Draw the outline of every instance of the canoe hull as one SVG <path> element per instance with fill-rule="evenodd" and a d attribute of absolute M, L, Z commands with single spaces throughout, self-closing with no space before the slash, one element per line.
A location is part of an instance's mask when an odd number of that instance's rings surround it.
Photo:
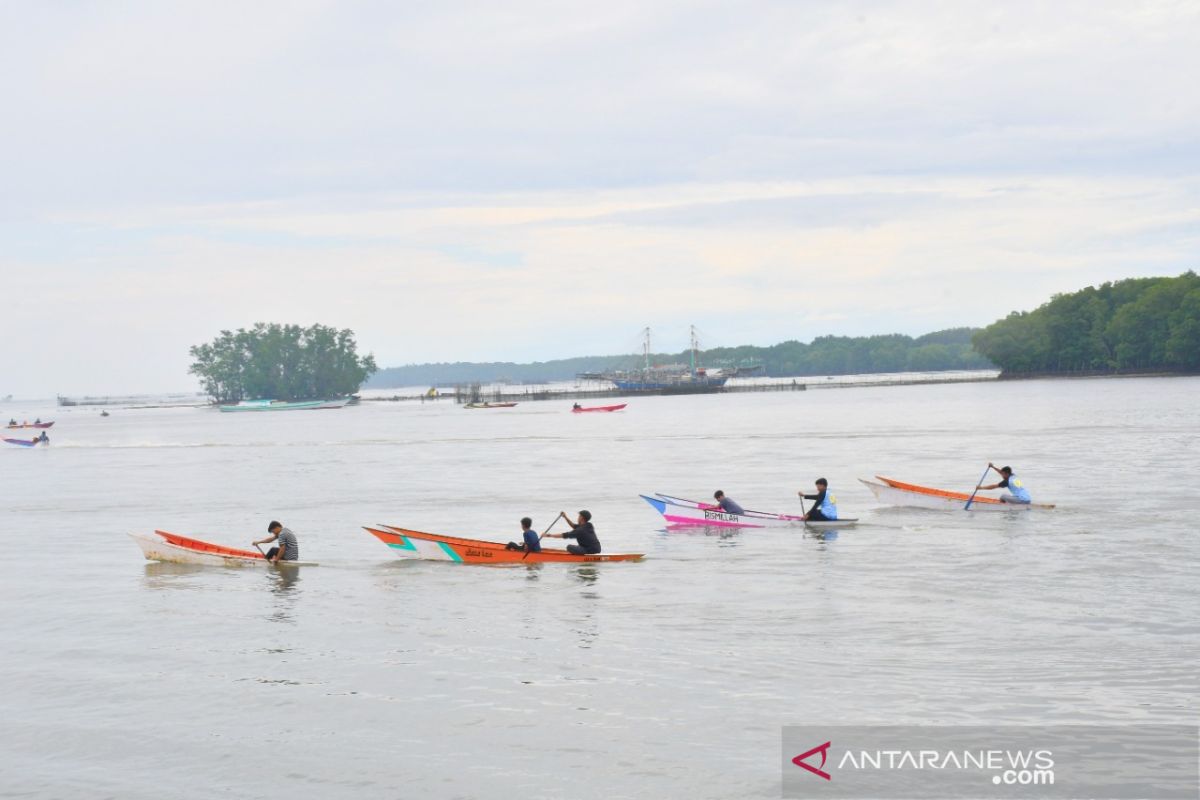
<path fill-rule="evenodd" d="M 53 421 L 42 423 L 28 423 L 12 425 L 7 425 L 6 428 L 10 430 L 21 429 L 47 429 L 52 427 L 56 423 Z"/>
<path fill-rule="evenodd" d="M 693 525 L 714 528 L 745 529 L 768 528 L 787 528 L 832 529 L 854 527 L 858 520 L 853 518 L 825 521 L 806 521 L 798 515 L 771 514 L 764 512 L 748 512 L 744 514 L 732 514 L 706 504 L 662 495 L 651 497 L 639 495 L 662 515 L 669 527 Z"/>
<path fill-rule="evenodd" d="M 541 552 L 526 554 L 519 550 L 506 550 L 502 543 L 433 534 L 392 526 L 363 528 L 391 549 L 399 558 L 479 564 L 583 563 L 634 561 L 644 558 L 644 554 L 615 554 L 575 555 L 564 550 L 544 548 Z"/>
<path fill-rule="evenodd" d="M 41 443 L 37 440 L 29 440 L 10 438 L 4 438 L 3 442 L 10 444 L 28 448 L 32 448 Z"/>
<path fill-rule="evenodd" d="M 515 401 L 510 403 L 469 403 L 465 404 L 464 408 L 471 409 L 485 409 L 508 408 L 514 407 L 518 404 Z"/>
<path fill-rule="evenodd" d="M 620 411 L 626 408 L 627 404 L 621 404 L 606 406 L 573 408 L 571 413 L 613 412 Z"/>
<path fill-rule="evenodd" d="M 147 560 L 187 564 L 234 567 L 253 566 L 282 566 L 286 567 L 303 566 L 315 566 L 315 562 L 290 561 L 268 562 L 261 553 L 222 546 L 162 531 L 154 531 L 158 538 L 132 533 L 128 534 L 141 549 Z"/>
<path fill-rule="evenodd" d="M 970 495 L 966 493 L 942 490 L 902 482 L 876 475 L 877 481 L 859 479 L 874 495 L 880 502 L 890 505 L 945 510 L 963 510 Z M 1003 503 L 996 498 L 977 494 L 971 504 L 970 511 L 991 512 L 1017 511 L 1037 509 L 1051 509 L 1056 507 L 1052 504 L 1017 504 Z"/>
<path fill-rule="evenodd" d="M 350 403 L 350 398 L 336 400 L 327 400 L 292 402 L 275 401 L 269 402 L 251 402 L 232 405 L 219 405 L 219 410 L 226 413 L 237 412 L 263 412 L 272 411 L 341 409 Z"/>

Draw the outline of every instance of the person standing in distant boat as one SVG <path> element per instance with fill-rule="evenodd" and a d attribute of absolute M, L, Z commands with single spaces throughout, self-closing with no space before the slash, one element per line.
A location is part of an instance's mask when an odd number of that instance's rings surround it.
<path fill-rule="evenodd" d="M 806 521 L 834 521 L 838 519 L 836 499 L 828 490 L 828 481 L 824 478 L 818 478 L 815 483 L 817 494 L 804 494 L 802 491 L 798 493 L 802 498 L 814 501 L 812 508 L 803 516 Z"/>
<path fill-rule="evenodd" d="M 253 542 L 254 546 L 278 540 L 278 544 L 267 551 L 265 555 L 267 560 L 277 562 L 281 560 L 288 561 L 297 561 L 299 556 L 298 542 L 294 533 L 277 521 L 270 521 L 267 531 L 273 535 L 266 538 Z"/>
<path fill-rule="evenodd" d="M 536 553 L 541 551 L 540 540 L 537 533 L 532 528 L 532 521 L 530 517 L 525 517 L 520 520 L 522 529 L 523 543 L 519 544 L 511 541 L 506 544 L 505 550 L 522 550 L 527 553 Z"/>
<path fill-rule="evenodd" d="M 745 514 L 744 509 L 735 501 L 730 498 L 726 497 L 722 490 L 717 490 L 713 496 L 717 506 L 724 512 L 734 514 Z"/>
<path fill-rule="evenodd" d="M 1031 495 L 1020 479 L 1015 476 L 1011 467 L 1005 466 L 998 468 L 989 461 L 989 468 L 998 472 L 1003 477 L 999 483 L 988 485 L 979 485 L 976 489 L 983 490 L 1006 489 L 1010 492 L 999 497 L 1000 502 L 1016 504 L 1031 504 Z"/>
<path fill-rule="evenodd" d="M 572 527 L 572 531 L 559 534 L 545 534 L 550 538 L 575 539 L 578 544 L 571 544 L 566 547 L 567 551 L 576 555 L 593 555 L 601 553 L 601 546 L 591 521 L 592 515 L 588 510 L 581 510 L 575 523 L 563 511 L 558 515 Z"/>

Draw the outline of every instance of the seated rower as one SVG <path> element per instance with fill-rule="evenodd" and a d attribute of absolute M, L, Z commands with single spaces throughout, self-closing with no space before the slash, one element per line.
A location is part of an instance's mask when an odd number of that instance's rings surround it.
<path fill-rule="evenodd" d="M 828 481 L 824 478 L 818 478 L 815 483 L 817 494 L 804 494 L 802 491 L 798 493 L 802 498 L 814 501 L 813 507 L 804 516 L 805 521 L 833 521 L 838 519 L 837 511 L 836 498 L 828 492 Z"/>
<path fill-rule="evenodd" d="M 724 512 L 734 514 L 745 514 L 744 509 L 737 503 L 730 498 L 726 497 L 722 490 L 717 490 L 713 496 L 717 506 Z"/>
<path fill-rule="evenodd" d="M 1021 480 L 1017 478 L 1009 466 L 997 468 L 989 461 L 989 468 L 997 471 L 1003 479 L 999 482 L 989 485 L 979 485 L 976 489 L 983 490 L 1008 489 L 1010 493 L 1002 495 L 998 498 L 1002 503 L 1025 504 L 1031 504 L 1031 495 Z"/>
<path fill-rule="evenodd" d="M 298 561 L 298 542 L 294 533 L 277 521 L 270 521 L 267 531 L 273 535 L 266 538 L 252 542 L 253 546 L 278 540 L 278 545 L 270 548 L 265 555 L 266 559 L 273 562 L 284 561 Z"/>
<path fill-rule="evenodd" d="M 536 553 L 541 551 L 540 539 L 537 533 L 532 528 L 532 521 L 530 517 L 525 517 L 520 520 L 522 529 L 523 543 L 519 544 L 511 541 L 506 544 L 505 550 L 522 550 L 527 553 Z"/>
<path fill-rule="evenodd" d="M 567 551 L 576 555 L 591 555 L 601 553 L 601 546 L 591 521 L 592 515 L 588 510 L 580 510 L 577 522 L 572 522 L 565 512 L 560 512 L 559 516 L 563 519 L 572 527 L 572 531 L 559 534 L 546 534 L 549 538 L 574 539 L 579 543 L 566 546 Z"/>

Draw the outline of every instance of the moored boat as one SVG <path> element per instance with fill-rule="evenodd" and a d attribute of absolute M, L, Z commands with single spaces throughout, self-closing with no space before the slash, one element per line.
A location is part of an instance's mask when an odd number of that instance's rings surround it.
<path fill-rule="evenodd" d="M 875 476 L 878 482 L 864 479 L 858 479 L 872 491 L 877 500 L 890 505 L 937 509 L 951 509 L 964 510 L 967 501 L 972 497 L 969 493 L 939 489 L 898 481 L 880 476 Z M 994 497 L 976 494 L 971 502 L 970 511 L 1014 511 L 1036 509 L 1053 509 L 1056 505 L 1035 503 L 1025 504 L 1005 503 Z"/>
<path fill-rule="evenodd" d="M 517 403 L 515 402 L 503 402 L 499 403 L 479 402 L 466 403 L 464 407 L 470 409 L 483 409 L 506 408 L 516 407 Z"/>
<path fill-rule="evenodd" d="M 261 400 L 254 400 L 242 401 L 236 404 L 219 405 L 219 411 L 224 412 L 258 412 L 271 411 L 335 409 L 342 408 L 350 403 L 351 397 L 331 400 L 295 401 Z"/>
<path fill-rule="evenodd" d="M 572 413 L 601 412 L 614 412 L 624 410 L 627 406 L 626 402 L 621 404 L 591 407 L 576 407 L 572 408 Z"/>
<path fill-rule="evenodd" d="M 316 562 L 292 561 L 268 562 L 262 552 L 240 549 L 211 543 L 156 529 L 157 538 L 133 533 L 128 534 L 142 550 L 147 560 L 191 564 L 229 566 L 259 565 L 292 567 L 303 566 L 317 566 Z"/>
<path fill-rule="evenodd" d="M 752 511 L 747 510 L 744 514 L 729 513 L 713 505 L 659 494 L 653 498 L 645 495 L 639 496 L 661 514 L 669 526 L 684 525 L 731 528 L 799 527 L 807 528 L 826 529 L 854 527 L 858 521 L 857 517 L 834 520 L 806 521 L 802 516 Z"/>
<path fill-rule="evenodd" d="M 563 563 L 581 563 L 635 561 L 642 559 L 645 554 L 629 553 L 578 555 L 560 549 L 543 548 L 540 552 L 527 554 L 521 550 L 507 550 L 505 544 L 494 542 L 428 533 L 392 526 L 363 528 L 391 549 L 400 558 L 479 564 Z"/>

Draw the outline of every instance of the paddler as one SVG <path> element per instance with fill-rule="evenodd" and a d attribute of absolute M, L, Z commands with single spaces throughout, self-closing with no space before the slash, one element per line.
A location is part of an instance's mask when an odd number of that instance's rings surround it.
<path fill-rule="evenodd" d="M 828 481 L 824 478 L 818 478 L 815 483 L 817 494 L 805 494 L 801 491 L 797 493 L 801 498 L 815 501 L 812 507 L 804 516 L 805 521 L 833 521 L 838 519 L 836 498 L 828 492 Z"/>
<path fill-rule="evenodd" d="M 999 483 L 988 485 L 979 485 L 976 489 L 983 490 L 1006 489 L 1010 492 L 999 497 L 1000 502 L 1018 504 L 1031 504 L 1031 496 L 1021 480 L 1015 476 L 1010 466 L 997 467 L 989 461 L 989 469 L 996 470 L 1002 479 Z"/>
<path fill-rule="evenodd" d="M 713 496 L 717 506 L 724 512 L 734 514 L 745 514 L 744 510 L 738 503 L 727 497 L 722 490 L 717 490 Z"/>
<path fill-rule="evenodd" d="M 523 544 L 519 544 L 511 541 L 506 544 L 505 550 L 522 550 L 527 553 L 531 552 L 536 553 L 541 551 L 540 539 L 536 531 L 532 530 L 532 521 L 530 517 L 525 517 L 520 520 L 522 531 Z"/>
<path fill-rule="evenodd" d="M 578 520 L 574 522 L 562 511 L 559 516 L 563 519 L 572 527 L 572 531 L 559 534 L 546 534 L 549 538 L 574 539 L 579 543 L 566 546 L 567 551 L 576 555 L 592 555 L 601 553 L 601 546 L 591 521 L 592 517 L 591 513 L 585 509 L 578 512 Z"/>
<path fill-rule="evenodd" d="M 266 538 L 252 542 L 254 546 L 278 540 L 278 545 L 270 548 L 265 555 L 266 559 L 273 562 L 284 561 L 298 561 L 298 542 L 294 533 L 277 521 L 270 521 L 267 531 L 272 535 Z"/>

